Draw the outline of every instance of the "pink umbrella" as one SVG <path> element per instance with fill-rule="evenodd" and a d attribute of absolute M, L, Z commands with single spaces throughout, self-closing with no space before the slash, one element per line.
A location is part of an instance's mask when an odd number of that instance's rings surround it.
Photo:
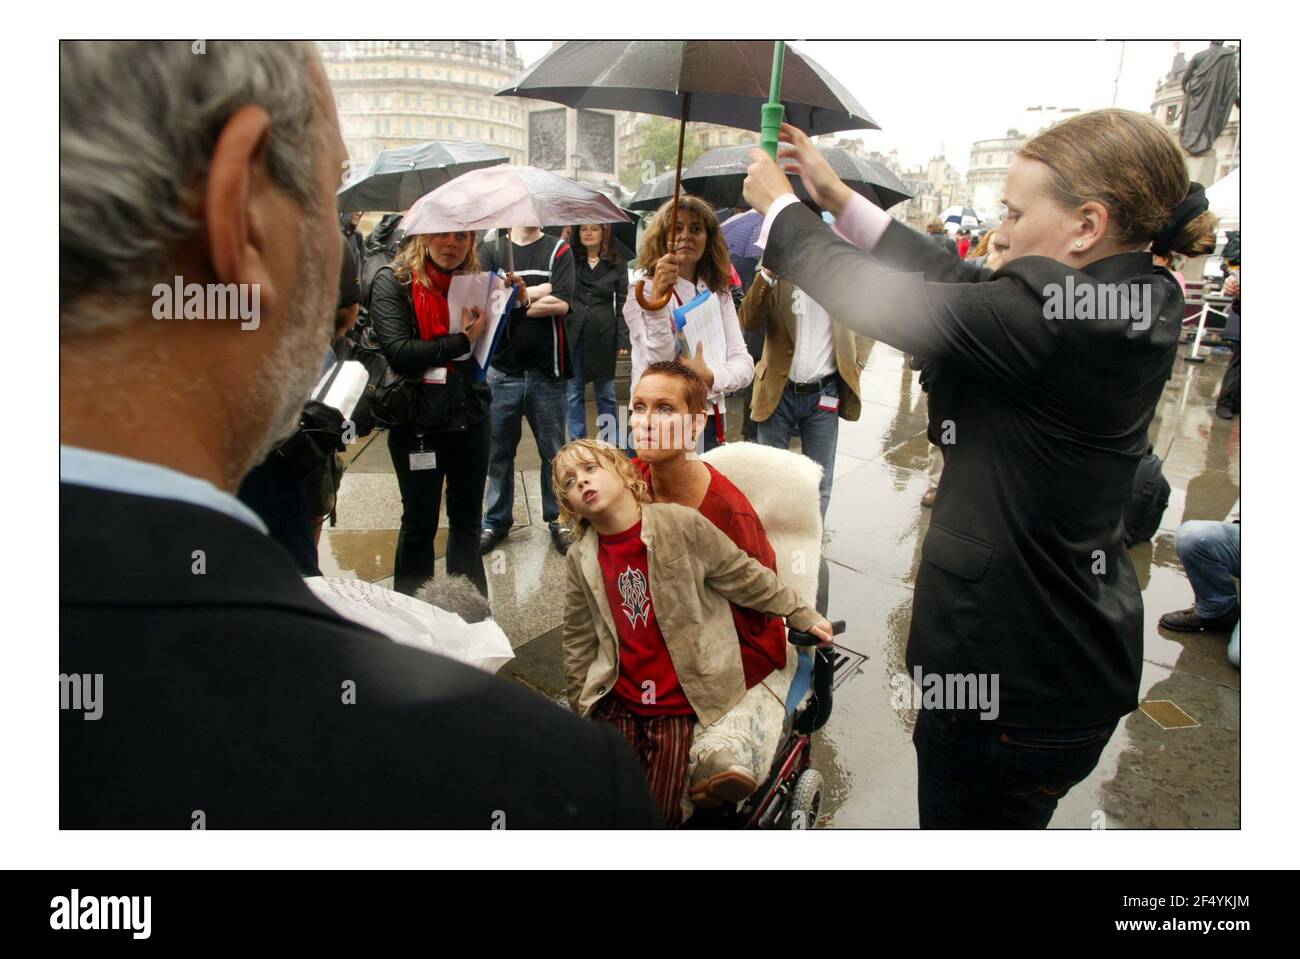
<path fill-rule="evenodd" d="M 540 227 L 569 224 L 629 222 L 629 217 L 612 201 L 597 191 L 559 175 L 530 166 L 505 165 L 467 172 L 415 201 L 399 225 L 405 235 L 437 233 L 521 226 Z"/>
<path fill-rule="evenodd" d="M 413 204 L 400 225 L 405 235 L 518 226 L 540 227 L 581 223 L 630 222 L 628 218 L 615 203 L 597 191 L 559 175 L 530 166 L 505 165 L 468 172 L 426 194 Z"/>

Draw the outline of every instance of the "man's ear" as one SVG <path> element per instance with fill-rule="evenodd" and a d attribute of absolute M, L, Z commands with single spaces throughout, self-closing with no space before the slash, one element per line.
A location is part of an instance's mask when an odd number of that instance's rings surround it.
<path fill-rule="evenodd" d="M 207 236 L 213 269 L 219 282 L 261 284 L 264 297 L 271 277 L 265 261 L 263 220 L 254 208 L 268 185 L 266 158 L 271 119 L 263 107 L 248 104 L 236 111 L 227 122 L 219 137 L 211 160 L 204 203 Z"/>

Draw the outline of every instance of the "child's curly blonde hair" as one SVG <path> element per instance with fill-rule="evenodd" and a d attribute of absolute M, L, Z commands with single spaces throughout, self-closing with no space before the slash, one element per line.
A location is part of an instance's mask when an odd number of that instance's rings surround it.
<path fill-rule="evenodd" d="M 617 448 L 610 444 L 596 439 L 583 438 L 570 441 L 559 450 L 552 461 L 552 482 L 555 498 L 559 507 L 561 523 L 572 529 L 575 541 L 584 533 L 588 524 L 586 520 L 571 513 L 561 482 L 563 471 L 570 463 L 585 464 L 594 463 L 607 469 L 620 478 L 640 505 L 652 502 L 647 484 L 629 458 Z"/>

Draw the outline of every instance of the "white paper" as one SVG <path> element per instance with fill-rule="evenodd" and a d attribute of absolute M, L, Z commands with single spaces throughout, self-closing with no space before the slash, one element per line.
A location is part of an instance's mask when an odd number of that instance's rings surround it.
<path fill-rule="evenodd" d="M 472 355 L 481 368 L 487 367 L 487 353 L 492 343 L 497 326 L 504 311 L 494 316 L 491 308 L 494 294 L 505 291 L 504 279 L 498 273 L 482 272 L 453 275 L 448 293 L 448 305 L 450 313 L 449 333 L 463 332 L 462 310 L 466 308 L 481 310 L 488 322 L 483 333 L 472 347 L 471 351 L 454 359 L 463 361 Z M 497 302 L 504 304 L 506 296 L 502 295 Z"/>
<path fill-rule="evenodd" d="M 493 674 L 513 658 L 513 650 L 504 632 L 498 624 L 491 620 L 470 624 L 457 615 L 430 605 L 422 601 L 364 581 L 331 577 L 309 577 L 304 581 L 319 599 L 341 616 L 389 637 L 393 641 L 452 659 Z"/>
<path fill-rule="evenodd" d="M 727 357 L 727 348 L 720 307 L 716 294 L 711 294 L 705 301 L 684 313 L 686 320 L 680 331 L 692 356 L 696 349 L 696 344 L 702 342 L 704 361 L 709 368 L 715 370 L 725 364 Z"/>

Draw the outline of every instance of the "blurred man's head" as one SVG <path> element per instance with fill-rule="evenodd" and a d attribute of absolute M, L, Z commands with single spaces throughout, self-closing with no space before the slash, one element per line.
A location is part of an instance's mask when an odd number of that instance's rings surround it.
<path fill-rule="evenodd" d="M 313 48 L 308 43 L 207 41 L 202 47 L 170 42 L 63 42 L 60 49 L 60 326 L 63 441 L 165 464 L 233 488 L 276 440 L 293 429 L 333 332 L 341 253 L 334 199 L 346 159 L 328 82 Z M 230 318 L 223 306 L 236 292 L 259 313 L 251 323 Z M 115 411 L 108 429 L 90 427 L 93 405 Z"/>
<path fill-rule="evenodd" d="M 693 370 L 677 361 L 661 361 L 648 366 L 637 383 L 631 401 L 630 424 L 633 442 L 639 459 L 652 464 L 682 456 L 694 450 L 697 438 L 707 422 L 708 387 Z"/>

